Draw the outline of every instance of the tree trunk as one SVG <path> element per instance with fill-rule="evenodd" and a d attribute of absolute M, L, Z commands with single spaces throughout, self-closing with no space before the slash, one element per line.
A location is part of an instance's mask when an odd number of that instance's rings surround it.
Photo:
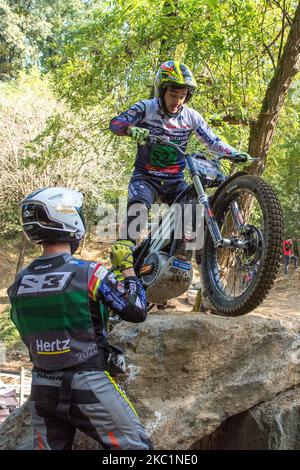
<path fill-rule="evenodd" d="M 166 29 L 166 34 L 161 40 L 159 53 L 158 55 L 160 64 L 165 61 L 172 59 L 176 60 L 175 59 L 174 55 L 176 48 L 176 43 L 173 39 L 171 29 Z M 174 0 L 173 2 L 166 0 L 164 3 L 163 11 L 164 11 L 163 15 L 166 19 L 176 17 L 178 13 L 178 0 Z"/>
<path fill-rule="evenodd" d="M 294 77 L 300 69 L 300 2 L 299 2 L 283 52 L 273 77 L 268 86 L 257 121 L 251 125 L 250 131 L 249 148 L 249 153 L 253 156 L 261 159 L 249 168 L 249 173 L 254 174 L 261 175 L 265 169 L 266 157 L 272 142 L 280 111 L 282 107 L 289 88 Z"/>
<path fill-rule="evenodd" d="M 15 279 L 18 273 L 22 268 L 24 264 L 24 261 L 26 249 L 26 238 L 24 234 L 22 234 L 21 243 L 20 248 L 19 255 L 16 268 L 15 277 Z"/>

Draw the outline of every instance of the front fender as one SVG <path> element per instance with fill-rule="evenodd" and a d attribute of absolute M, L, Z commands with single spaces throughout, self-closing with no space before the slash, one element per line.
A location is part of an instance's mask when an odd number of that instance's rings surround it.
<path fill-rule="evenodd" d="M 210 206 L 213 207 L 215 201 L 217 196 L 228 183 L 229 182 L 243 175 L 247 175 L 248 173 L 244 171 L 240 171 L 236 173 L 227 178 L 216 190 L 209 199 Z"/>

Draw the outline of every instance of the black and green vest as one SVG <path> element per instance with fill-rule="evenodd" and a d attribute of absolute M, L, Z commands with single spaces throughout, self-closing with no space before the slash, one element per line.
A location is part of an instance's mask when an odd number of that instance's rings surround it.
<path fill-rule="evenodd" d="M 66 254 L 51 258 L 39 258 L 21 272 L 18 278 L 8 290 L 11 303 L 11 317 L 29 351 L 34 366 L 47 370 L 57 370 L 75 366 L 86 362 L 100 352 L 96 334 L 91 315 L 90 301 L 88 293 L 88 282 L 96 264 L 88 261 L 79 260 Z"/>

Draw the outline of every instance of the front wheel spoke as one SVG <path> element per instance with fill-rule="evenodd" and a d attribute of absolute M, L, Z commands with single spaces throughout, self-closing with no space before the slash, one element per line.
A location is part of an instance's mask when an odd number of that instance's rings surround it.
<path fill-rule="evenodd" d="M 234 273 L 235 273 L 234 278 L 234 295 L 236 292 L 236 284 L 238 277 L 238 271 L 237 262 L 235 265 L 236 267 Z"/>
<path fill-rule="evenodd" d="M 232 199 L 225 206 L 222 213 L 218 217 L 218 223 L 223 238 L 245 241 L 245 248 L 236 246 L 236 248 L 231 250 L 227 247 L 219 248 L 215 248 L 215 260 L 213 274 L 216 283 L 220 291 L 229 296 L 236 298 L 244 293 L 252 283 L 254 279 L 254 273 L 257 261 L 261 259 L 263 252 L 263 228 L 261 224 L 263 219 L 262 214 L 262 210 L 256 199 L 253 195 L 249 194 Z M 237 227 L 235 223 L 234 215 L 232 211 L 232 204 L 236 202 L 240 216 L 243 220 L 243 226 Z M 243 209 L 243 203 L 248 199 L 246 209 Z"/>
<path fill-rule="evenodd" d="M 227 295 L 232 297 L 236 297 L 244 293 L 249 287 L 253 281 L 252 270 L 256 267 L 251 265 L 254 263 L 254 257 L 260 259 L 263 248 L 257 245 L 255 248 L 256 255 L 247 255 L 243 249 L 238 249 L 231 251 L 224 249 L 217 249 L 216 263 L 214 271 L 216 276 L 215 278 L 220 289 Z M 240 238 L 240 234 L 231 232 L 230 237 Z"/>

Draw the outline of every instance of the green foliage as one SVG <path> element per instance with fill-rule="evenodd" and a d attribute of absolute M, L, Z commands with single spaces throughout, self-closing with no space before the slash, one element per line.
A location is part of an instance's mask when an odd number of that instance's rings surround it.
<path fill-rule="evenodd" d="M 35 172 L 29 170 L 26 172 L 22 171 L 24 161 L 29 157 L 26 147 L 27 143 L 38 135 L 44 127 L 47 116 L 51 113 L 55 106 L 55 101 L 49 89 L 49 84 L 47 80 L 41 81 L 38 72 L 34 69 L 30 75 L 21 72 L 19 79 L 11 82 L 0 83 L 0 144 L 1 148 L 0 159 L 0 183 L 1 187 L 0 200 L 0 232 L 2 236 L 17 236 L 20 232 L 18 216 L 18 203 L 24 196 L 27 190 L 34 187 Z"/>
<path fill-rule="evenodd" d="M 9 308 L 0 313 L 0 342 L 3 342 L 7 349 L 15 349 L 21 347 L 22 341 L 18 331 L 13 323 L 10 318 L 10 312 Z"/>
<path fill-rule="evenodd" d="M 89 9 L 92 2 L 86 2 L 78 0 L 0 0 L 0 79 L 5 80 L 16 76 L 20 70 L 28 69 L 34 66 L 44 67 L 45 62 L 54 52 L 54 42 L 58 43 L 63 41 L 64 30 L 66 25 L 83 18 Z"/>
<path fill-rule="evenodd" d="M 250 117 L 260 106 L 260 97 L 273 71 L 273 61 L 277 61 L 278 46 L 281 37 L 276 38 L 282 27 L 281 11 L 271 2 L 248 0 L 238 3 L 233 0 L 222 2 L 222 8 L 218 0 L 184 0 L 172 2 L 174 14 L 170 14 L 165 2 L 157 0 L 100 2 L 100 6 L 93 9 L 88 19 L 81 24 L 68 28 L 63 44 L 53 61 L 57 66 L 56 76 L 61 94 L 69 99 L 77 106 L 96 104 L 100 98 L 105 99 L 111 92 L 118 105 L 133 102 L 138 96 L 149 95 L 155 71 L 161 61 L 174 57 L 187 62 L 193 69 L 202 90 L 197 101 L 211 109 L 231 110 Z M 288 10 L 292 13 L 295 7 L 293 3 L 286 2 Z M 167 44 L 162 51 L 162 42 Z"/>
<path fill-rule="evenodd" d="M 6 142 L 4 174 L 8 179 L 0 181 L 6 189 L 0 200 L 0 231 L 2 235 L 19 230 L 17 218 L 17 201 L 29 191 L 39 185 L 52 184 L 68 185 L 83 190 L 86 195 L 88 218 L 95 221 L 96 206 L 103 200 L 115 202 L 118 196 L 126 194 L 126 188 L 133 166 L 135 147 L 128 139 L 113 137 L 108 130 L 109 119 L 142 98 L 149 98 L 153 91 L 153 81 L 157 68 L 162 61 L 173 58 L 186 62 L 194 72 L 199 86 L 190 105 L 202 113 L 220 137 L 238 149 L 247 150 L 250 124 L 256 119 L 261 107 L 261 101 L 281 54 L 297 4 L 295 0 L 280 2 L 261 0 L 228 1 L 210 0 L 104 0 L 91 1 L 72 0 L 0 0 L 0 78 L 18 77 L 19 70 L 23 71 L 19 79 L 0 86 L 0 116 L 5 137 L 0 137 L 0 143 Z M 298 233 L 299 207 L 299 172 L 296 163 L 299 153 L 299 111 L 289 99 L 286 104 L 268 160 L 265 177 L 276 189 L 284 206 L 287 232 Z M 35 64 L 44 72 L 51 72 L 42 81 L 37 73 L 23 74 Z M 31 101 L 23 97 L 30 95 Z M 197 143 L 192 140 L 191 148 Z"/>
<path fill-rule="evenodd" d="M 293 90 L 290 91 L 289 97 L 281 117 L 281 120 L 277 130 L 274 144 L 269 155 L 268 164 L 264 176 L 274 188 L 281 202 L 283 208 L 285 223 L 285 236 L 295 239 L 300 239 L 300 146 L 300 104 L 293 99 Z"/>
<path fill-rule="evenodd" d="M 2 151 L 0 155 L 0 182 L 2 190 L 0 196 L 0 234 L 6 237 L 17 236 L 21 231 L 18 218 L 18 204 L 26 195 L 40 187 L 53 186 L 66 186 L 83 191 L 85 195 L 85 210 L 88 223 L 96 223 L 96 207 L 104 201 L 115 202 L 118 196 L 126 193 L 127 185 L 133 162 L 133 152 L 129 159 L 129 150 L 133 145 L 128 141 L 117 139 L 107 130 L 106 109 L 97 107 L 92 110 L 74 114 L 65 103 L 56 101 L 50 90 L 48 79 L 40 79 L 33 70 L 33 74 L 22 74 L 16 82 L 2 84 L 0 100 L 0 140 Z M 118 158 L 115 157 L 118 149 Z"/>

